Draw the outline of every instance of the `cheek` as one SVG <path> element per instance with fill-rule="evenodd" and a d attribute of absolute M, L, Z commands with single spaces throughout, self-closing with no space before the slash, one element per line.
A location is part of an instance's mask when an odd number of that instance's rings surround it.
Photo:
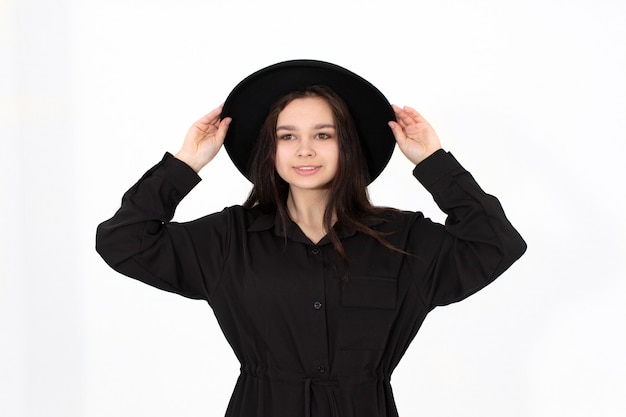
<path fill-rule="evenodd" d="M 279 147 L 277 147 L 275 155 L 275 167 L 279 175 L 284 168 L 286 161 L 285 153 L 284 150 Z"/>
<path fill-rule="evenodd" d="M 337 143 L 336 142 L 334 142 L 331 147 L 330 145 L 327 151 L 328 158 L 332 160 L 337 164 L 339 164 L 339 148 Z"/>

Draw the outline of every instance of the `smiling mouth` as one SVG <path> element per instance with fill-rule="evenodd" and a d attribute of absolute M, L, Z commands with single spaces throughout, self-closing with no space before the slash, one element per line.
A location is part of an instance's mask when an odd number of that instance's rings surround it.
<path fill-rule="evenodd" d="M 297 166 L 293 168 L 296 172 L 302 175 L 310 175 L 315 173 L 321 169 L 321 166 Z"/>

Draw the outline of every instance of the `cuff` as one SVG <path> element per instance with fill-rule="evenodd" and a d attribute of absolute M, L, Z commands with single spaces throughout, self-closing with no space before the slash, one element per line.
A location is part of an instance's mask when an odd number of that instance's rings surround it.
<path fill-rule="evenodd" d="M 201 180 L 198 174 L 184 162 L 176 158 L 171 153 L 166 152 L 154 173 L 154 175 L 162 177 L 172 184 L 176 190 L 185 195 L 193 189 Z"/>
<path fill-rule="evenodd" d="M 414 168 L 413 173 L 415 177 L 424 187 L 428 189 L 441 179 L 448 176 L 453 176 L 466 171 L 459 163 L 452 154 L 441 149 L 440 149 L 421 162 Z"/>

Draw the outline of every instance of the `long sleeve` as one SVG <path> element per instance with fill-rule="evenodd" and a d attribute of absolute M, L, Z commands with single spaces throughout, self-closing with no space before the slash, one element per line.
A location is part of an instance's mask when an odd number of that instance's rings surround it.
<path fill-rule="evenodd" d="M 97 250 L 114 269 L 158 288 L 209 301 L 224 334 L 241 364 L 241 371 L 226 415 L 235 417 L 325 415 L 324 410 L 335 409 L 338 415 L 349 417 L 397 416 L 390 380 L 393 372 L 431 308 L 458 301 L 488 284 L 511 265 L 525 250 L 525 243 L 506 218 L 497 199 L 485 193 L 451 155 L 440 150 L 417 166 L 414 173 L 448 216 L 445 226 L 428 220 L 421 213 L 389 210 L 372 224 L 399 251 L 383 247 L 378 240 L 367 234 L 340 229 L 340 237 L 349 258 L 350 275 L 346 280 L 338 263 L 338 254 L 328 238 L 314 244 L 290 221 L 285 229 L 277 213 L 259 213 L 237 205 L 188 223 L 171 222 L 176 206 L 200 179 L 188 166 L 168 155 L 125 194 L 118 213 L 97 228 Z"/>
<path fill-rule="evenodd" d="M 218 280 L 227 251 L 229 215 L 226 211 L 208 216 L 189 223 L 170 222 L 179 203 L 200 180 L 197 174 L 187 165 L 167 153 L 160 162 L 144 174 L 142 178 L 124 194 L 120 208 L 113 217 L 97 226 L 96 249 L 105 261 L 116 271 L 144 282 L 155 287 L 191 298 L 208 299 Z M 210 256 L 201 254 L 200 250 L 210 250 Z"/>
<path fill-rule="evenodd" d="M 423 217 L 415 221 L 412 236 L 410 252 L 415 253 L 418 262 L 427 262 L 427 277 L 418 284 L 427 304 L 431 307 L 456 302 L 472 294 L 487 285 L 500 275 L 526 251 L 526 243 L 508 220 L 498 200 L 481 189 L 469 172 L 462 167 L 451 154 L 439 150 L 417 166 L 414 171 L 414 175 L 432 195 L 436 203 L 447 216 L 445 227 L 433 223 Z M 426 235 L 429 239 L 421 239 Z"/>

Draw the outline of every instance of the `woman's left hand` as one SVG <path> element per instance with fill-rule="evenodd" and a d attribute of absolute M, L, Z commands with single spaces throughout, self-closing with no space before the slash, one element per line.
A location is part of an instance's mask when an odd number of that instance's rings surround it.
<path fill-rule="evenodd" d="M 436 151 L 442 148 L 437 134 L 428 122 L 413 108 L 406 106 L 402 108 L 396 105 L 392 105 L 394 111 L 398 122 L 389 121 L 389 123 L 397 143 L 402 152 L 410 161 L 417 165 Z"/>

